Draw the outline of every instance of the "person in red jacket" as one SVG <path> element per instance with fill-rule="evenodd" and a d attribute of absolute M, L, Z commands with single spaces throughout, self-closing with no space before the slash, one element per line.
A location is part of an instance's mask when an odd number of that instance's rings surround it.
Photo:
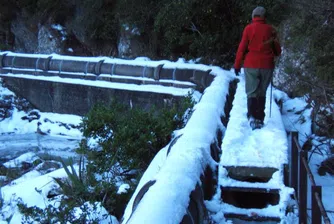
<path fill-rule="evenodd" d="M 242 38 L 237 51 L 234 67 L 236 75 L 239 75 L 242 64 L 243 63 L 245 74 L 247 101 L 247 108 L 248 110 L 247 115 L 251 128 L 254 129 L 262 128 L 264 124 L 266 95 L 266 91 L 272 79 L 275 63 L 275 58 L 281 54 L 281 47 L 279 43 L 275 29 L 270 25 L 266 24 L 265 19 L 266 11 L 264 7 L 258 6 L 252 11 L 252 23 L 246 26 L 243 32 Z"/>

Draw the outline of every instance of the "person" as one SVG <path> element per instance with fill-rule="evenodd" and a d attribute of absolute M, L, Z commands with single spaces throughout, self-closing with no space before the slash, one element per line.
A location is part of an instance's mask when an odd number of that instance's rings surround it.
<path fill-rule="evenodd" d="M 264 124 L 266 95 L 266 91 L 272 79 L 275 63 L 275 58 L 281 54 L 281 47 L 277 38 L 277 34 L 274 28 L 270 25 L 266 24 L 265 17 L 266 11 L 264 7 L 258 6 L 252 11 L 252 22 L 246 26 L 243 32 L 241 41 L 238 48 L 234 65 L 235 74 L 238 76 L 240 72 L 242 61 L 244 60 L 243 66 L 245 73 L 245 86 L 247 97 L 247 117 L 252 130 L 262 128 Z"/>

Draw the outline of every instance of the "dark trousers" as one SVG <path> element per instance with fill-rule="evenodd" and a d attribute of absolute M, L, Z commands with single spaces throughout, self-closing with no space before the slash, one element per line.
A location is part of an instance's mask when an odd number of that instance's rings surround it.
<path fill-rule="evenodd" d="M 266 92 L 269 85 L 271 81 L 273 74 L 273 69 L 261 69 L 245 68 L 246 93 L 247 95 L 247 106 L 248 110 L 247 115 L 248 119 L 251 117 L 263 121 L 265 116 L 265 112 Z"/>

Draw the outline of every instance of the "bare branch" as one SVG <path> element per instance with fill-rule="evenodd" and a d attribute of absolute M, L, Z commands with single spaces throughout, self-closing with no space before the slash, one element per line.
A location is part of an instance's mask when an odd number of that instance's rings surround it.
<path fill-rule="evenodd" d="M 193 22 L 191 22 L 191 26 L 188 28 L 186 28 L 192 31 L 196 32 L 202 37 L 203 37 L 201 33 Z"/>

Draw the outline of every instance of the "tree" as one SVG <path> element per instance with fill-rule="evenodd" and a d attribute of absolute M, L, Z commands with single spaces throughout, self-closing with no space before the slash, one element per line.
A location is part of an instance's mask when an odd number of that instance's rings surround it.
<path fill-rule="evenodd" d="M 287 76 L 287 82 L 292 84 L 289 88 L 297 95 L 308 95 L 310 104 L 313 108 L 313 120 L 316 133 L 320 135 L 324 135 L 333 138 L 334 136 L 334 112 L 333 108 L 334 94 L 334 25 L 334 4 L 329 0 L 323 0 L 315 2 L 310 0 L 306 1 L 295 0 L 290 3 L 291 17 L 289 18 L 292 22 L 287 25 L 289 29 L 284 47 L 288 49 L 284 65 Z"/>

